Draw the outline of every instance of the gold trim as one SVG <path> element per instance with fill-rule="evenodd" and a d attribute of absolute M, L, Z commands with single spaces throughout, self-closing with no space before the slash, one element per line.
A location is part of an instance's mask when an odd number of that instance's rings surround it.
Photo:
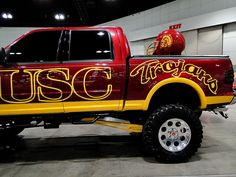
<path fill-rule="evenodd" d="M 1 104 L 0 107 L 0 115 L 20 115 L 35 114 L 39 114 L 64 113 L 64 109 L 63 108 L 62 103 L 58 102 L 59 103 L 32 103 L 14 104 Z"/>
<path fill-rule="evenodd" d="M 119 100 L 97 101 L 88 101 L 68 102 L 46 103 L 33 103 L 13 104 L 0 104 L 0 115 L 16 115 L 39 114 L 48 114 L 59 113 L 82 112 L 88 112 L 111 111 L 118 111 L 137 110 L 141 110 L 145 111 L 149 108 L 148 107 L 151 97 L 152 92 L 155 93 L 152 89 L 148 95 L 149 95 L 146 100 L 129 100 L 125 101 L 125 105 L 123 109 L 122 106 L 124 102 L 124 100 Z M 205 109 L 208 105 L 226 103 L 230 103 L 233 98 L 233 96 L 207 96 L 209 97 L 205 97 L 201 98 L 201 103 L 203 103 L 201 106 L 202 109 Z M 204 102 L 202 100 L 203 98 Z"/>
<path fill-rule="evenodd" d="M 145 100 L 127 100 L 126 102 L 125 100 L 125 105 L 123 109 L 123 111 L 130 110 L 148 110 L 144 108 L 145 102 Z"/>
<path fill-rule="evenodd" d="M 100 121 L 99 120 L 94 123 L 96 124 L 109 127 L 125 131 L 130 132 L 141 133 L 143 129 L 143 126 L 141 125 L 136 124 L 122 123 L 116 122 Z"/>
<path fill-rule="evenodd" d="M 233 96 L 207 96 L 203 99 L 205 100 L 204 104 L 205 106 L 199 108 L 203 109 L 207 108 L 207 105 L 220 104 L 224 103 L 228 103 L 229 104 L 233 98 Z M 147 100 L 135 100 L 129 101 L 129 100 L 125 102 L 125 104 L 124 111 L 133 110 L 141 110 L 145 111 L 148 110 L 148 107 L 145 106 L 149 105 L 149 101 L 148 103 Z M 157 101 L 158 103 L 158 100 Z"/>
<path fill-rule="evenodd" d="M 232 101 L 233 97 L 234 96 L 210 96 L 206 97 L 207 106 L 208 105 L 217 104 L 226 103 L 230 103 Z"/>
<path fill-rule="evenodd" d="M 170 78 L 159 82 L 150 90 L 145 100 L 145 104 L 144 105 L 143 110 L 147 110 L 149 106 L 151 99 L 158 89 L 159 89 L 163 86 L 173 83 L 181 83 L 186 84 L 192 87 L 197 93 L 200 99 L 201 104 L 200 107 L 202 109 L 206 108 L 207 106 L 206 97 L 202 89 L 198 84 L 191 80 L 184 78 Z"/>
<path fill-rule="evenodd" d="M 122 111 L 120 107 L 119 108 L 120 100 L 108 100 L 106 101 L 87 101 L 69 102 L 63 102 L 64 106 L 64 109 L 65 113 L 74 112 L 85 112 L 102 111 Z"/>
<path fill-rule="evenodd" d="M 86 112 L 107 111 L 122 111 L 122 107 L 119 106 L 122 100 L 113 100 L 109 101 L 88 101 L 68 102 L 47 103 L 35 103 L 15 104 L 0 104 L 0 115 L 14 115 L 45 114 L 61 113 L 80 112 Z"/>

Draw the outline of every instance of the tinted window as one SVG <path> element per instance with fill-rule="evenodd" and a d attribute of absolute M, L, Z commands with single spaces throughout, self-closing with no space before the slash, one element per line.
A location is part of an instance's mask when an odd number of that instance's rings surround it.
<path fill-rule="evenodd" d="M 111 45 L 109 35 L 106 31 L 72 31 L 71 37 L 70 56 L 70 60 L 85 60 L 104 59 L 112 59 L 113 57 Z"/>
<path fill-rule="evenodd" d="M 11 47 L 10 51 L 9 62 L 37 62 L 52 61 L 56 61 L 57 51 L 58 47 L 58 43 L 61 33 L 61 31 L 47 31 L 43 32 L 37 32 L 30 34 L 22 39 L 12 46 Z"/>

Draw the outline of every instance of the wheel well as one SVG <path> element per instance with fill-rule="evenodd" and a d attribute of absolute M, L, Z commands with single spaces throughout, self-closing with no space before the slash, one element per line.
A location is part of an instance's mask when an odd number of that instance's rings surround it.
<path fill-rule="evenodd" d="M 185 84 L 177 83 L 173 83 L 164 86 L 157 90 L 155 94 L 153 96 L 149 104 L 149 110 L 153 110 L 162 105 L 169 104 L 175 104 L 177 103 L 182 104 L 189 107 L 189 108 L 194 109 L 194 110 L 199 108 L 201 103 L 198 93 L 190 86 Z"/>

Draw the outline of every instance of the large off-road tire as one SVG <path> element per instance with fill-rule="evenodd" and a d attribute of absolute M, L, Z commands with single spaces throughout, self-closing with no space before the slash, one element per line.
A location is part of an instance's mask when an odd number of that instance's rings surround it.
<path fill-rule="evenodd" d="M 195 111 L 195 115 L 196 114 L 198 118 L 200 118 L 202 114 L 202 110 L 197 110 L 199 111 Z"/>
<path fill-rule="evenodd" d="M 161 107 L 153 112 L 147 120 L 144 126 L 143 133 L 143 140 L 145 145 L 148 150 L 152 152 L 156 159 L 160 162 L 170 163 L 185 162 L 197 151 L 201 144 L 203 135 L 201 122 L 197 116 L 192 110 L 185 106 L 177 104 L 169 104 Z"/>

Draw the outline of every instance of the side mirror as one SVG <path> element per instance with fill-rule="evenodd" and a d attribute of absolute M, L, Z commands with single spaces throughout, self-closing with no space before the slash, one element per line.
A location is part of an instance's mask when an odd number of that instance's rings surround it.
<path fill-rule="evenodd" d="M 0 64 L 5 65 L 6 63 L 6 57 L 7 57 L 5 49 L 2 47 L 0 49 Z"/>

